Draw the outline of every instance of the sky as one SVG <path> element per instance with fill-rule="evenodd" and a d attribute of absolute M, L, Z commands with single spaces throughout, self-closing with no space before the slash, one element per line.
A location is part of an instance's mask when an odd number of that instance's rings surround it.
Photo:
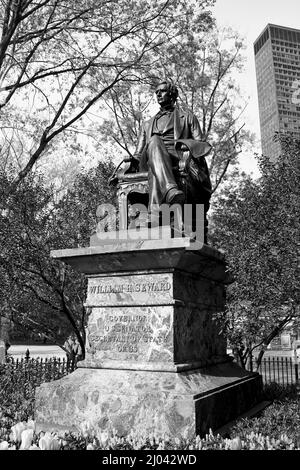
<path fill-rule="evenodd" d="M 249 96 L 249 103 L 245 112 L 244 119 L 249 129 L 257 135 L 258 141 L 253 151 L 261 153 L 260 139 L 259 117 L 257 95 L 255 66 L 253 44 L 268 23 L 300 29 L 300 0 L 217 0 L 213 13 L 217 21 L 218 26 L 223 27 L 231 27 L 238 32 L 244 38 L 246 47 L 244 53 L 246 57 L 245 71 L 236 77 L 244 96 Z M 246 155 L 242 164 L 242 168 L 248 172 L 253 172 L 254 176 L 258 175 L 255 159 L 250 155 Z"/>

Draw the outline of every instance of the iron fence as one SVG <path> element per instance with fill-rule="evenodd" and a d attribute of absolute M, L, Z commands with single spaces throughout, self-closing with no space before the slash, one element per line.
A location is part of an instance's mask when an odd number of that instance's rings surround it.
<path fill-rule="evenodd" d="M 252 357 L 252 362 L 250 366 L 250 370 L 256 371 L 256 369 L 262 376 L 264 384 L 265 383 L 275 382 L 283 385 L 296 384 L 299 378 L 299 369 L 298 363 L 293 358 L 289 357 L 267 357 L 263 358 L 258 370 L 257 370 L 256 359 Z"/>
<path fill-rule="evenodd" d="M 17 372 L 22 374 L 26 380 L 31 381 L 36 385 L 58 379 L 74 371 L 77 367 L 77 359 L 71 360 L 53 357 L 49 358 L 31 358 L 27 357 L 23 358 L 14 358 L 8 356 L 5 364 L 4 365 L 6 372 L 13 374 Z"/>

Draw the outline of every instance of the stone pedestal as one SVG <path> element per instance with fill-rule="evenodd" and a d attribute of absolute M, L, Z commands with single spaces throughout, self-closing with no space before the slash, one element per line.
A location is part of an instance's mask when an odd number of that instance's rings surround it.
<path fill-rule="evenodd" d="M 89 311 L 86 358 L 75 372 L 55 382 L 44 384 L 37 389 L 35 418 L 39 429 L 48 430 L 63 429 L 78 430 L 80 423 L 87 420 L 101 429 L 114 429 L 124 436 L 132 430 L 176 436 L 202 434 L 219 427 L 234 419 L 260 401 L 261 382 L 260 375 L 246 372 L 236 365 L 226 353 L 226 342 L 219 332 L 217 317 L 224 310 L 224 298 L 225 267 L 223 255 L 215 250 L 186 238 L 156 240 L 128 240 L 81 249 L 56 251 L 51 254 L 88 276 L 88 288 L 86 304 Z"/>

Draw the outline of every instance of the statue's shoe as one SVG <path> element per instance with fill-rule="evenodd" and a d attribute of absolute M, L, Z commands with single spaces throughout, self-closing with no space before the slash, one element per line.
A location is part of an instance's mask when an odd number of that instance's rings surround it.
<path fill-rule="evenodd" d="M 176 188 L 173 188 L 169 190 L 166 196 L 166 203 L 169 204 L 178 204 L 182 205 L 184 202 L 184 192 Z"/>

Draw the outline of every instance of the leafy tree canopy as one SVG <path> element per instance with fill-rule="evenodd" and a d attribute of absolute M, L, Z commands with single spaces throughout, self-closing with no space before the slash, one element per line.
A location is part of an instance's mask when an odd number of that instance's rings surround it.
<path fill-rule="evenodd" d="M 31 175 L 26 178 L 9 197 L 6 208 L 0 215 L 0 272 L 1 280 L 0 287 L 1 317 L 9 319 L 12 325 L 16 325 L 35 334 L 41 333 L 51 341 L 62 346 L 67 336 L 73 331 L 83 352 L 85 343 L 86 311 L 83 304 L 85 299 L 86 282 L 84 276 L 50 257 L 51 249 L 69 248 L 87 245 L 96 223 L 96 213 L 98 205 L 104 202 L 113 202 L 115 195 L 107 183 L 114 167 L 109 163 L 99 163 L 98 167 L 78 175 L 74 184 L 59 200 L 54 189 L 44 184 L 43 178 Z M 6 186 L 10 184 L 6 174 L 1 173 L 1 191 L 5 194 Z"/>
<path fill-rule="evenodd" d="M 13 160 L 15 172 L 13 188 L 28 174 L 44 154 L 52 155 L 53 147 L 59 138 L 67 132 L 78 132 L 87 125 L 84 121 L 96 103 L 101 101 L 117 84 L 124 83 L 128 87 L 139 80 L 140 74 L 152 67 L 153 58 L 152 50 L 180 34 L 178 26 L 183 0 L 78 0 L 74 2 L 62 0 L 2 0 L 0 4 L 0 144 L 1 167 Z M 202 13 L 201 21 L 209 21 L 210 15 L 206 10 L 215 0 L 196 0 L 195 4 Z"/>
<path fill-rule="evenodd" d="M 284 327 L 292 321 L 299 321 L 300 290 L 299 283 L 300 261 L 300 244 L 299 240 L 300 226 L 300 191 L 299 187 L 300 169 L 300 143 L 288 136 L 279 136 L 282 146 L 282 154 L 276 163 L 265 157 L 259 157 L 259 164 L 262 177 L 256 181 L 246 178 L 239 188 L 221 195 L 213 216 L 214 229 L 212 239 L 215 246 L 224 250 L 227 256 L 228 268 L 234 280 L 229 289 L 227 309 L 227 332 L 231 343 L 238 352 L 243 364 L 255 347 L 260 351 L 260 359 L 271 340 L 281 332 Z"/>

